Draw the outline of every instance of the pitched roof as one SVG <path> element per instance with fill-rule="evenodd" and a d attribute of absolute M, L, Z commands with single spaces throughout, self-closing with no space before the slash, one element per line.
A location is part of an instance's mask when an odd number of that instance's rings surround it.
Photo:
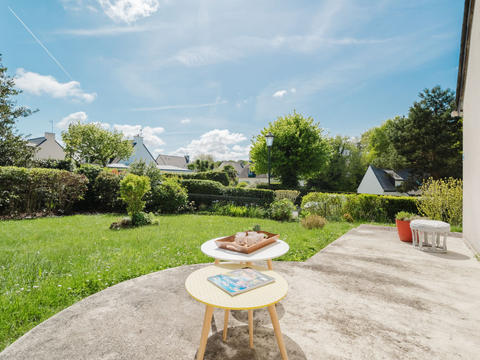
<path fill-rule="evenodd" d="M 158 155 L 156 161 L 158 165 L 167 165 L 185 169 L 187 168 L 187 162 L 185 156 L 162 155 L 161 155 Z"/>
<path fill-rule="evenodd" d="M 404 181 L 408 178 L 410 173 L 408 169 L 404 169 L 396 171 L 387 169 L 383 169 L 370 165 L 370 167 L 372 170 L 382 188 L 386 192 L 396 192 L 397 190 L 395 186 L 395 181 Z"/>
<path fill-rule="evenodd" d="M 184 168 L 182 168 L 171 165 L 165 165 L 161 164 L 163 165 L 157 165 L 157 168 L 162 171 L 167 172 L 176 172 L 187 173 L 191 173 L 194 171 Z"/>
<path fill-rule="evenodd" d="M 29 142 L 34 145 L 37 146 L 41 145 L 42 143 L 46 141 L 46 138 L 44 137 L 38 137 L 36 138 L 28 139 L 28 143 Z"/>

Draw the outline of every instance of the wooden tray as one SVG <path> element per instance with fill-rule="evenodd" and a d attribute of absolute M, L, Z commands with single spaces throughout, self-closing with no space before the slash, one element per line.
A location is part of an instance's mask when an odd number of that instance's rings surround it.
<path fill-rule="evenodd" d="M 219 239 L 215 241 L 218 247 L 228 250 L 249 254 L 275 242 L 279 239 L 279 234 L 275 234 L 263 231 L 256 231 L 259 233 L 267 234 L 267 238 L 260 242 L 252 246 L 246 247 L 248 246 L 242 246 L 238 245 L 232 246 L 236 235 L 233 235 Z"/>

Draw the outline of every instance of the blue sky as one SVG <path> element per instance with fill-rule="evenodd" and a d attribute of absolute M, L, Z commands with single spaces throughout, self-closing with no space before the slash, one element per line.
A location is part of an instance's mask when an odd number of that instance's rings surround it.
<path fill-rule="evenodd" d="M 97 122 L 110 129 L 117 129 L 130 138 L 141 130 L 151 152 L 194 156 L 209 152 L 218 159 L 246 159 L 251 138 L 270 122 L 294 109 L 315 119 L 331 135 L 355 136 L 393 116 L 406 113 L 421 89 L 438 85 L 455 89 L 463 5 L 461 0 L 299 0 L 293 1 L 271 0 L 258 1 L 240 0 L 219 1 L 147 0 L 0 0 L 0 52 L 11 75 L 15 75 L 17 86 L 24 91 L 17 102 L 41 111 L 17 123 L 22 134 L 38 136 L 51 129 L 52 120 L 57 135 L 72 121 Z M 26 25 L 39 41 L 27 31 Z"/>

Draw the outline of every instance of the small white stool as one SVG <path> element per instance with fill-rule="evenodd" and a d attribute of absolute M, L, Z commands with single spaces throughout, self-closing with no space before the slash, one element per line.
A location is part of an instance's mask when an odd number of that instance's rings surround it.
<path fill-rule="evenodd" d="M 446 253 L 447 251 L 447 235 L 450 231 L 450 224 L 441 221 L 431 220 L 414 220 L 410 222 L 410 226 L 412 233 L 412 245 L 416 248 L 423 251 Z"/>

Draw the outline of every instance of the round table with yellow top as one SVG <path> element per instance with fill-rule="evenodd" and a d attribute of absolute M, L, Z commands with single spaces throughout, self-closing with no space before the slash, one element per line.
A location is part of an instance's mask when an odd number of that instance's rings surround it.
<path fill-rule="evenodd" d="M 196 300 L 206 305 L 203 325 L 200 342 L 200 346 L 197 355 L 197 360 L 203 359 L 211 323 L 214 308 L 220 308 L 225 309 L 223 340 L 226 341 L 229 314 L 230 310 L 248 310 L 249 333 L 250 347 L 253 348 L 253 310 L 256 309 L 267 307 L 272 323 L 282 359 L 288 359 L 275 306 L 275 304 L 281 300 L 286 296 L 288 289 L 288 285 L 285 279 L 274 271 L 266 270 L 261 267 L 251 266 L 251 268 L 258 270 L 265 274 L 274 278 L 275 282 L 245 292 L 234 296 L 228 294 L 209 281 L 208 277 L 226 273 L 234 270 L 244 268 L 244 266 L 239 264 L 221 264 L 206 267 L 198 270 L 189 275 L 185 282 L 185 286 L 188 293 Z"/>

